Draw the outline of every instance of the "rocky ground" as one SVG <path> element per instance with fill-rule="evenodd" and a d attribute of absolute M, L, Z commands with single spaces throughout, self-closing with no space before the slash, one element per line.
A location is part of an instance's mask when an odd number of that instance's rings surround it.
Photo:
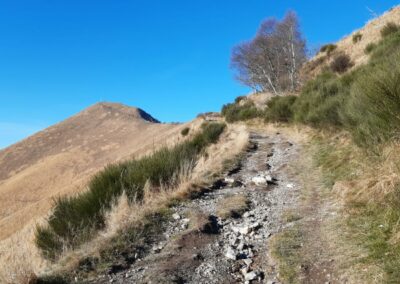
<path fill-rule="evenodd" d="M 299 158 L 299 145 L 294 144 L 281 134 L 277 133 L 268 136 L 261 133 L 253 132 L 250 137 L 252 147 L 242 161 L 240 167 L 227 174 L 224 180 L 220 182 L 219 188 L 208 192 L 198 198 L 179 205 L 174 208 L 173 220 L 164 234 L 164 240 L 155 244 L 150 254 L 135 262 L 129 270 L 104 276 L 95 282 L 99 283 L 279 283 L 273 263 L 268 257 L 269 253 L 268 241 L 270 237 L 282 230 L 283 225 L 281 217 L 285 211 L 295 206 L 299 196 L 299 184 L 291 174 L 289 164 Z M 243 194 L 248 200 L 248 209 L 244 214 L 222 219 L 218 216 L 219 207 L 224 204 L 225 198 Z"/>

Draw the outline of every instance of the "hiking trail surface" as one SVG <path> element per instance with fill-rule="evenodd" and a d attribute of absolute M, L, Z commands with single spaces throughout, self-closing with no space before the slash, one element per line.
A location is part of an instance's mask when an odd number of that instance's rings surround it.
<path fill-rule="evenodd" d="M 135 261 L 128 270 L 113 272 L 95 279 L 92 283 L 269 283 L 280 283 L 274 262 L 270 256 L 269 239 L 290 225 L 282 221 L 282 215 L 289 210 L 297 210 L 301 194 L 301 183 L 290 165 L 299 159 L 302 145 L 298 144 L 279 132 L 252 130 L 250 134 L 250 146 L 237 167 L 229 172 L 212 188 L 197 198 L 180 204 L 174 208 L 173 219 L 167 226 L 160 241 L 156 243 L 147 255 Z M 248 206 L 243 214 L 234 214 L 224 219 L 218 216 L 219 206 L 233 196 L 245 196 Z M 329 281 L 318 277 L 320 281 Z M 196 222 L 196 227 L 190 226 Z"/>

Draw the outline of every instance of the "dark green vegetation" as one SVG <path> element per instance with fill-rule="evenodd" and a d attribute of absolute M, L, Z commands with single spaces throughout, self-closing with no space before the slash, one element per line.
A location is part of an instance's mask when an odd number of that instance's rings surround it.
<path fill-rule="evenodd" d="M 36 243 L 46 258 L 54 260 L 66 248 L 75 248 L 91 239 L 96 231 L 105 227 L 105 214 L 115 203 L 118 198 L 125 192 L 130 202 L 142 202 L 144 195 L 144 188 L 147 183 L 153 191 L 161 190 L 161 186 L 174 186 L 179 182 L 178 177 L 183 168 L 197 160 L 206 147 L 212 143 L 216 143 L 226 124 L 216 123 L 209 123 L 202 126 L 202 131 L 194 136 L 191 140 L 182 143 L 170 148 L 163 148 L 150 155 L 137 160 L 128 161 L 108 166 L 92 178 L 88 185 L 88 190 L 78 195 L 70 197 L 63 197 L 56 200 L 53 212 L 49 218 L 46 226 L 36 228 Z"/>
<path fill-rule="evenodd" d="M 357 33 L 353 35 L 352 39 L 355 44 L 361 41 L 362 39 L 362 34 L 358 32 Z"/>
<path fill-rule="evenodd" d="M 375 49 L 376 45 L 375 43 L 369 43 L 365 48 L 364 52 L 366 53 L 364 54 L 369 54 Z"/>
<path fill-rule="evenodd" d="M 190 128 L 188 127 L 184 127 L 186 128 L 182 129 L 181 134 L 183 136 L 187 136 L 189 134 Z"/>
<path fill-rule="evenodd" d="M 261 112 L 256 108 L 253 102 L 249 101 L 247 101 L 243 102 L 243 97 L 238 97 L 241 99 L 236 99 L 235 103 L 224 105 L 221 112 L 222 114 L 225 118 L 227 122 L 232 122 L 248 120 L 260 116 Z"/>
<path fill-rule="evenodd" d="M 296 96 L 285 96 L 283 97 L 274 97 L 269 101 L 267 103 L 267 111 L 265 111 L 264 116 L 266 121 L 273 122 L 289 122 L 292 120 L 293 116 L 293 105 L 297 98 Z"/>
<path fill-rule="evenodd" d="M 330 65 L 331 70 L 334 72 L 338 73 L 342 73 L 346 72 L 349 68 L 353 66 L 353 65 L 349 56 L 345 54 L 338 54 L 333 60 Z"/>
<path fill-rule="evenodd" d="M 386 37 L 390 35 L 399 31 L 399 26 L 396 24 L 392 22 L 389 22 L 383 27 L 381 31 L 381 35 L 382 37 Z"/>
<path fill-rule="evenodd" d="M 301 123 L 320 128 L 342 129 L 348 131 L 352 136 L 357 144 L 371 149 L 399 136 L 400 130 L 400 54 L 398 50 L 400 46 L 400 30 L 386 35 L 371 51 L 369 63 L 342 75 L 338 75 L 327 69 L 314 79 L 306 83 L 298 97 L 278 96 L 269 102 L 264 111 L 256 111 L 249 102 L 242 106 L 231 104 L 224 107 L 222 114 L 226 117 L 228 122 L 250 119 L 256 117 L 264 118 L 268 121 L 289 122 Z M 345 56 L 339 60 L 337 68 L 331 68 L 340 74 L 351 65 L 350 59 Z M 322 50 L 328 50 L 327 46 Z"/>
<path fill-rule="evenodd" d="M 325 45 L 320 48 L 320 52 L 322 53 L 326 53 L 329 56 L 335 49 L 336 51 L 337 45 L 333 44 L 327 44 Z"/>

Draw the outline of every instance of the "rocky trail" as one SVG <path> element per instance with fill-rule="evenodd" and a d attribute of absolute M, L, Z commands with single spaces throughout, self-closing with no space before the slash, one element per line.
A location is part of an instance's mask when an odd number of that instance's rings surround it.
<path fill-rule="evenodd" d="M 148 255 L 136 261 L 128 270 L 104 276 L 95 283 L 279 283 L 274 266 L 269 257 L 268 239 L 285 227 L 281 220 L 281 215 L 287 210 L 295 206 L 299 196 L 299 184 L 290 172 L 289 163 L 298 159 L 300 145 L 293 144 L 281 134 L 266 135 L 258 132 L 252 132 L 250 136 L 251 147 L 241 162 L 240 166 L 228 173 L 225 178 L 218 183 L 218 189 L 208 191 L 198 198 L 181 204 L 174 208 L 173 220 L 168 225 L 161 242 L 156 243 Z M 240 195 L 246 197 L 248 204 L 246 212 L 240 215 L 234 215 L 226 219 L 221 219 L 218 215 L 219 208 L 227 198 Z"/>

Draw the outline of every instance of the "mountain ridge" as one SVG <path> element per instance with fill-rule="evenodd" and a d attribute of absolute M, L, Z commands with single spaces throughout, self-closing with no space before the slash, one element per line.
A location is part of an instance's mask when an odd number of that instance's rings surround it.
<path fill-rule="evenodd" d="M 183 124 L 172 124 L 162 123 L 140 108 L 126 106 L 122 104 L 101 102 L 91 106 L 76 114 L 56 124 L 34 134 L 0 151 L 0 240 L 6 238 L 22 228 L 30 222 L 44 215 L 51 207 L 53 198 L 62 195 L 68 195 L 80 192 L 85 189 L 85 184 L 91 176 L 108 164 L 145 154 L 159 147 L 172 144 L 181 138 L 180 131 L 185 127 L 190 127 L 191 123 Z"/>

